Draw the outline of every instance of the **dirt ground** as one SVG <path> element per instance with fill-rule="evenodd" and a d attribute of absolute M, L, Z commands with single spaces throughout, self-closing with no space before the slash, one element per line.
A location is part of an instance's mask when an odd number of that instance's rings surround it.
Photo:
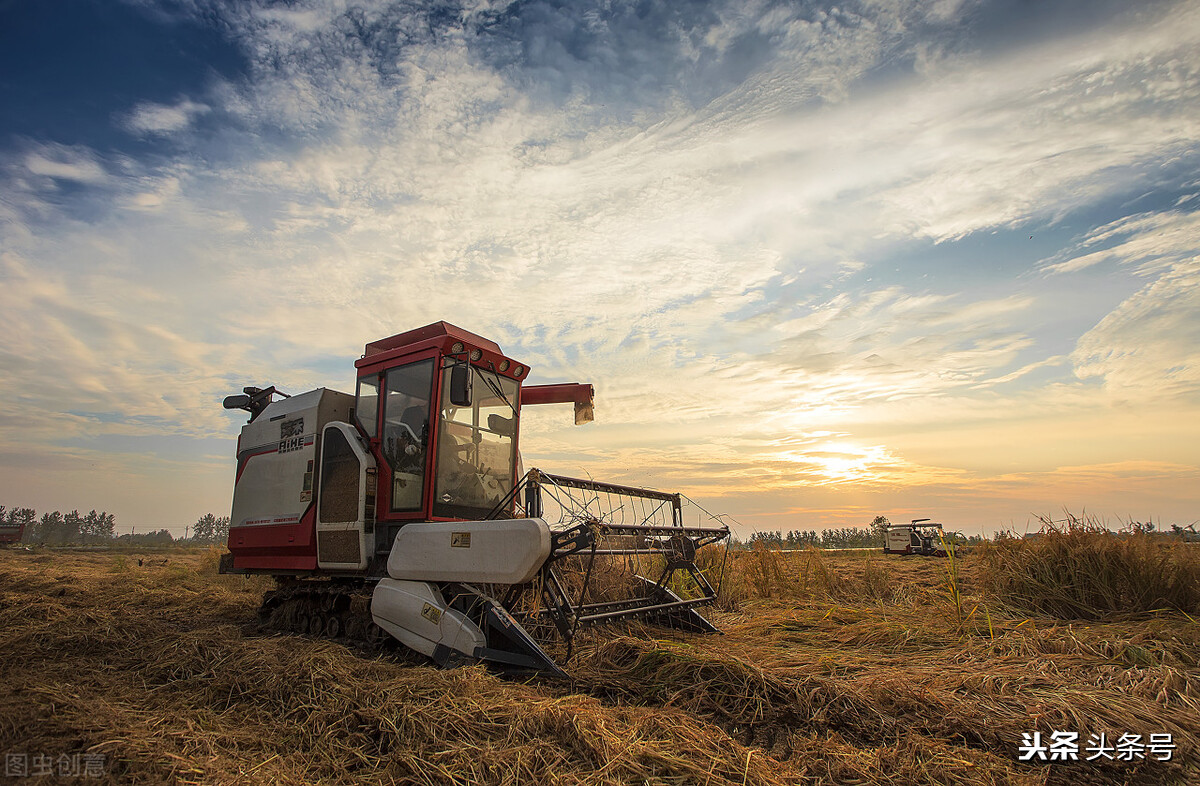
<path fill-rule="evenodd" d="M 568 664 L 570 682 L 505 680 L 481 667 L 444 671 L 391 656 L 369 656 L 337 643 L 259 630 L 255 611 L 270 581 L 216 575 L 216 551 L 171 551 L 149 554 L 56 550 L 0 550 L 0 751 L 5 755 L 6 781 L 149 783 L 676 783 L 680 784 L 903 783 L 1200 783 L 1200 623 L 1184 614 L 1164 613 L 1116 622 L 1074 623 L 1021 616 L 978 594 L 970 555 L 964 556 L 955 604 L 945 560 L 892 557 L 872 552 L 741 555 L 727 565 L 727 598 L 710 615 L 725 635 L 699 636 L 648 627 L 591 633 Z M 1077 734 L 1078 761 L 1019 761 L 1023 736 L 1037 733 L 1047 747 L 1054 733 Z M 1095 753 L 1102 733 L 1113 757 Z"/>

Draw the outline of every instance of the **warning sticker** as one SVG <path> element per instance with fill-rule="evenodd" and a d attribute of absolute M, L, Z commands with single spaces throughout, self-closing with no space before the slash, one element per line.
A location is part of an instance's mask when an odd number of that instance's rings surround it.
<path fill-rule="evenodd" d="M 451 537 L 451 546 L 455 548 L 471 548 L 471 533 L 467 532 L 452 532 Z"/>
<path fill-rule="evenodd" d="M 424 603 L 421 613 L 421 616 L 434 624 L 439 624 L 443 612 L 429 603 Z"/>

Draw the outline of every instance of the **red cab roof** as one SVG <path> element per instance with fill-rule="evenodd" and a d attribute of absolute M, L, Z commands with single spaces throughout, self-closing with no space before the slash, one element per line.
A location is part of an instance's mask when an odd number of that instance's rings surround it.
<path fill-rule="evenodd" d="M 386 352 L 433 339 L 449 337 L 473 346 L 488 350 L 499 355 L 504 355 L 499 346 L 494 342 L 444 321 L 439 321 L 426 326 L 407 331 L 366 344 L 363 359 Z"/>

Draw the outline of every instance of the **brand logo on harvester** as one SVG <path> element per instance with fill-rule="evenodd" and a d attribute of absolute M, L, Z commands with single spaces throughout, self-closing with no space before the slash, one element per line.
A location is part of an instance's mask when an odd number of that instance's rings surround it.
<path fill-rule="evenodd" d="M 279 453 L 294 451 L 303 447 L 304 441 L 304 420 L 303 417 L 281 422 L 280 427 L 280 440 L 278 450 Z"/>

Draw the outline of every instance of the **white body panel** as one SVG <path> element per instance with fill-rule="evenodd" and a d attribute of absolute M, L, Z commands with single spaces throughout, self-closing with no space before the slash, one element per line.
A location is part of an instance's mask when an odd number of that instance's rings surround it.
<path fill-rule="evenodd" d="M 355 399 L 347 394 L 322 388 L 271 403 L 256 420 L 243 426 L 239 446 L 239 463 L 241 471 L 236 481 L 231 516 L 231 527 L 297 523 L 315 496 L 316 474 L 314 470 L 318 453 L 318 435 L 326 423 L 336 420 L 347 420 Z"/>
<path fill-rule="evenodd" d="M 371 611 L 375 623 L 408 647 L 432 657 L 439 644 L 471 657 L 477 649 L 485 646 L 486 640 L 479 628 L 459 612 L 448 608 L 444 599 L 434 586 L 424 582 L 381 579 L 372 594 Z"/>
<path fill-rule="evenodd" d="M 549 526 L 540 518 L 454 522 L 409 523 L 398 532 L 388 559 L 388 573 L 393 579 L 442 582 L 446 581 L 521 584 L 533 579 L 550 555 L 551 537 Z"/>
<path fill-rule="evenodd" d="M 886 546 L 889 551 L 896 552 L 904 552 L 908 551 L 911 545 L 911 531 L 907 528 L 892 528 L 887 530 L 886 535 Z"/>

